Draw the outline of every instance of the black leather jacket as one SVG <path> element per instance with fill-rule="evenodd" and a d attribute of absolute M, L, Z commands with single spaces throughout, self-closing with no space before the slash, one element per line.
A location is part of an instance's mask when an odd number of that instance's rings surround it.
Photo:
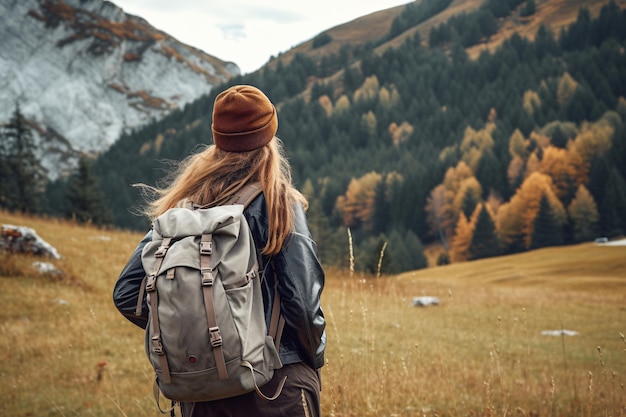
<path fill-rule="evenodd" d="M 281 311 L 285 319 L 285 325 L 281 339 L 279 354 L 283 365 L 304 361 L 315 369 L 323 367 L 326 342 L 325 319 L 319 302 L 324 283 L 324 273 L 317 257 L 317 249 L 308 229 L 303 208 L 298 205 L 296 212 L 295 231 L 290 236 L 279 253 L 269 258 L 265 256 L 260 257 L 260 270 L 264 271 L 263 288 L 266 322 L 269 327 L 274 291 L 274 282 L 278 279 L 278 290 L 281 301 Z M 144 296 L 142 312 L 139 316 L 135 312 L 140 291 L 141 282 L 146 274 L 141 263 L 141 253 L 145 244 L 151 240 L 151 230 L 140 242 L 122 271 L 114 287 L 113 300 L 118 310 L 129 320 L 140 327 L 145 328 L 147 324 L 147 307 Z M 264 197 L 260 195 L 244 211 L 257 248 L 263 248 L 267 241 L 268 230 L 266 213 L 267 209 Z"/>

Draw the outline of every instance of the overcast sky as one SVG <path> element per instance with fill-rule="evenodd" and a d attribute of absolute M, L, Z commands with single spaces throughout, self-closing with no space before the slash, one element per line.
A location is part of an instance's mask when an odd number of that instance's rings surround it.
<path fill-rule="evenodd" d="M 316 0 L 312 1 L 292 0 L 177 0 L 112 0 L 126 12 L 144 18 L 153 26 L 167 33 L 182 42 L 198 48 L 220 59 L 236 63 L 244 74 L 257 70 L 267 62 L 271 56 L 276 56 L 330 28 L 370 13 L 411 2 L 410 0 Z"/>

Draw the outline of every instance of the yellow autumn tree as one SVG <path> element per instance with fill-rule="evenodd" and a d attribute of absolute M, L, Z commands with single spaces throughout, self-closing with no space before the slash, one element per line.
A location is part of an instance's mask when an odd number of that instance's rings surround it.
<path fill-rule="evenodd" d="M 355 91 L 354 96 L 354 102 L 358 102 L 374 100 L 378 97 L 380 87 L 378 79 L 374 74 L 373 76 L 367 77 L 361 86 Z"/>
<path fill-rule="evenodd" d="M 543 150 L 544 149 L 551 145 L 551 141 L 549 137 L 546 135 L 536 132 L 531 132 L 530 136 L 529 137 L 529 141 L 535 143 L 536 147 Z"/>
<path fill-rule="evenodd" d="M 552 179 L 557 197 L 562 201 L 568 200 L 567 197 L 571 195 L 576 186 L 577 178 L 576 166 L 570 162 L 570 153 L 565 149 L 550 146 L 543 150 L 543 157 L 540 162 L 538 171 L 549 176 Z"/>
<path fill-rule="evenodd" d="M 572 147 L 587 161 L 591 161 L 595 156 L 604 154 L 611 148 L 613 135 L 614 135 L 614 128 L 608 121 L 601 119 L 595 123 L 590 123 L 586 122 L 582 124 L 580 131 L 572 143 Z"/>
<path fill-rule="evenodd" d="M 478 217 L 483 207 L 483 203 L 478 203 L 474 209 L 469 218 L 462 212 L 460 214 L 455 229 L 455 234 L 453 238 L 449 253 L 451 262 L 460 262 L 468 260 L 471 254 L 470 249 L 475 230 Z"/>
<path fill-rule="evenodd" d="M 456 167 L 452 167 L 447 170 L 441 185 L 432 190 L 426 204 L 427 219 L 430 229 L 434 236 L 441 236 L 448 241 L 454 234 L 454 230 L 458 217 L 459 211 L 454 208 L 454 201 L 463 181 L 473 176 L 472 170 L 461 160 Z"/>
<path fill-rule="evenodd" d="M 509 140 L 509 153 L 513 158 L 517 156 L 523 161 L 527 158 L 526 151 L 526 144 L 525 139 L 523 135 L 519 129 L 515 129 L 511 136 Z"/>
<path fill-rule="evenodd" d="M 521 242 L 527 250 L 530 246 L 533 230 L 533 224 L 539 210 L 541 198 L 545 195 L 548 201 L 554 220 L 561 226 L 566 222 L 566 213 L 563 205 L 556 195 L 554 184 L 549 176 L 538 172 L 533 172 L 521 185 L 509 202 L 500 207 L 496 221 L 497 232 L 501 240 L 507 244 L 517 245 Z"/>
<path fill-rule="evenodd" d="M 446 218 L 447 211 L 445 209 L 447 204 L 446 197 L 446 190 L 444 184 L 438 184 L 431 192 L 427 200 L 427 204 L 425 208 L 426 214 L 426 219 L 432 235 L 439 238 L 446 247 L 447 238 L 445 232 Z"/>
<path fill-rule="evenodd" d="M 513 205 L 510 200 L 500 206 L 496 216 L 496 233 L 500 241 L 504 245 L 505 251 L 514 252 L 521 251 L 524 247 L 524 238 L 522 233 L 523 227 L 523 219 L 521 215 L 521 208 L 517 201 Z"/>
<path fill-rule="evenodd" d="M 557 101 L 560 106 L 562 106 L 567 103 L 576 91 L 578 84 L 572 76 L 567 72 L 565 72 L 559 81 L 557 88 Z"/>
<path fill-rule="evenodd" d="M 525 170 L 524 173 L 524 177 L 527 178 L 532 174 L 539 171 L 540 163 L 541 163 L 537 154 L 537 152 L 532 152 L 528 158 L 526 162 Z"/>
<path fill-rule="evenodd" d="M 531 90 L 527 90 L 524 94 L 523 99 L 523 107 L 526 112 L 531 115 L 535 113 L 535 108 L 541 107 L 541 101 L 539 96 L 536 92 Z"/>
<path fill-rule="evenodd" d="M 337 100 L 335 104 L 335 108 L 334 112 L 337 113 L 343 113 L 349 110 L 351 106 L 350 100 L 346 95 L 342 95 Z"/>
<path fill-rule="evenodd" d="M 352 227 L 358 227 L 362 226 L 366 229 L 370 229 L 372 225 L 372 220 L 374 201 L 377 185 L 382 180 L 382 175 L 376 172 L 370 172 L 357 179 L 353 178 L 349 184 L 345 195 L 337 197 L 336 208 L 342 215 L 345 226 Z"/>
<path fill-rule="evenodd" d="M 474 176 L 472 176 L 465 179 L 460 183 L 459 188 L 453 200 L 453 209 L 456 214 L 463 212 L 467 215 L 469 215 L 473 212 L 475 208 L 482 200 L 482 187 L 478 181 Z"/>
<path fill-rule="evenodd" d="M 398 146 L 402 143 L 406 142 L 413 133 L 414 129 L 412 125 L 406 121 L 404 121 L 399 126 L 394 122 L 390 123 L 388 130 L 391 136 L 393 144 L 396 146 Z"/>
<path fill-rule="evenodd" d="M 361 116 L 361 124 L 366 132 L 371 137 L 376 135 L 377 129 L 377 119 L 374 113 L 371 110 Z"/>
<path fill-rule="evenodd" d="M 326 95 L 322 95 L 318 100 L 318 101 L 320 105 L 324 110 L 328 118 L 332 115 L 333 111 L 333 105 L 332 100 Z"/>
<path fill-rule="evenodd" d="M 382 107 L 386 109 L 389 109 L 396 105 L 400 100 L 400 96 L 398 91 L 396 87 L 392 85 L 389 89 L 382 87 L 379 92 L 379 102 Z"/>
<path fill-rule="evenodd" d="M 515 155 L 511 160 L 507 169 L 507 177 L 509 185 L 513 185 L 520 176 L 524 172 L 525 164 L 524 160 L 519 156 Z"/>
<path fill-rule="evenodd" d="M 472 223 L 467 218 L 462 212 L 459 216 L 455 229 L 455 233 L 450 246 L 449 255 L 451 262 L 461 262 L 469 259 L 469 250 L 474 230 Z"/>
<path fill-rule="evenodd" d="M 471 168 L 475 171 L 481 157 L 484 152 L 492 149 L 494 145 L 494 141 L 492 137 L 492 133 L 495 128 L 495 124 L 491 123 L 488 123 L 485 128 L 477 131 L 468 126 L 465 130 L 464 136 L 461 142 L 460 149 L 462 153 L 462 160 Z"/>

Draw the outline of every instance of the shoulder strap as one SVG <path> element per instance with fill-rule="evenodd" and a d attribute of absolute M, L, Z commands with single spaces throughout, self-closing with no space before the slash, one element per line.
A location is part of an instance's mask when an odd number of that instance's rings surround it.
<path fill-rule="evenodd" d="M 248 206 L 258 195 L 262 193 L 261 185 L 257 181 L 252 183 L 248 183 L 226 201 L 224 204 L 225 205 L 239 204 L 244 205 L 244 208 Z"/>
<path fill-rule="evenodd" d="M 274 299 L 272 307 L 271 314 L 269 333 L 274 340 L 277 351 L 279 350 L 280 342 L 285 323 L 285 317 L 281 314 L 280 303 L 280 297 L 277 286 L 278 284 L 277 277 L 275 277 L 274 292 Z M 232 196 L 225 204 L 243 204 L 246 208 L 262 191 L 261 185 L 257 182 L 246 184 L 240 191 Z"/>

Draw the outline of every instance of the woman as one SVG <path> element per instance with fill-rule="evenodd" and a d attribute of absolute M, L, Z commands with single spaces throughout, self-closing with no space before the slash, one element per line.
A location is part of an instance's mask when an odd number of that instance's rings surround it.
<path fill-rule="evenodd" d="M 285 326 L 280 340 L 279 355 L 283 366 L 263 388 L 269 392 L 275 392 L 286 375 L 286 382 L 277 400 L 269 401 L 252 392 L 241 396 L 209 402 L 185 403 L 181 405 L 184 416 L 320 416 L 320 389 L 319 370 L 323 365 L 326 340 L 324 316 L 320 306 L 320 298 L 324 283 L 324 273 L 318 260 L 316 246 L 310 235 L 305 217 L 306 199 L 292 186 L 290 167 L 282 152 L 280 140 L 275 136 L 278 125 L 277 112 L 265 94 L 253 86 L 236 85 L 220 93 L 214 103 L 212 128 L 214 144 L 183 161 L 169 185 L 163 189 L 153 189 L 157 198 L 144 210 L 152 220 L 185 198 L 199 205 L 218 204 L 224 202 L 250 182 L 260 182 L 263 193 L 253 200 L 244 212 L 257 248 L 261 249 L 260 270 L 264 270 L 263 291 L 267 321 L 272 306 L 275 282 L 279 293 L 281 311 L 285 319 Z M 145 275 L 141 262 L 142 247 L 151 239 L 149 232 L 137 248 L 119 277 L 113 296 L 117 309 L 136 325 L 145 328 L 148 319 L 134 315 L 141 281 Z"/>

